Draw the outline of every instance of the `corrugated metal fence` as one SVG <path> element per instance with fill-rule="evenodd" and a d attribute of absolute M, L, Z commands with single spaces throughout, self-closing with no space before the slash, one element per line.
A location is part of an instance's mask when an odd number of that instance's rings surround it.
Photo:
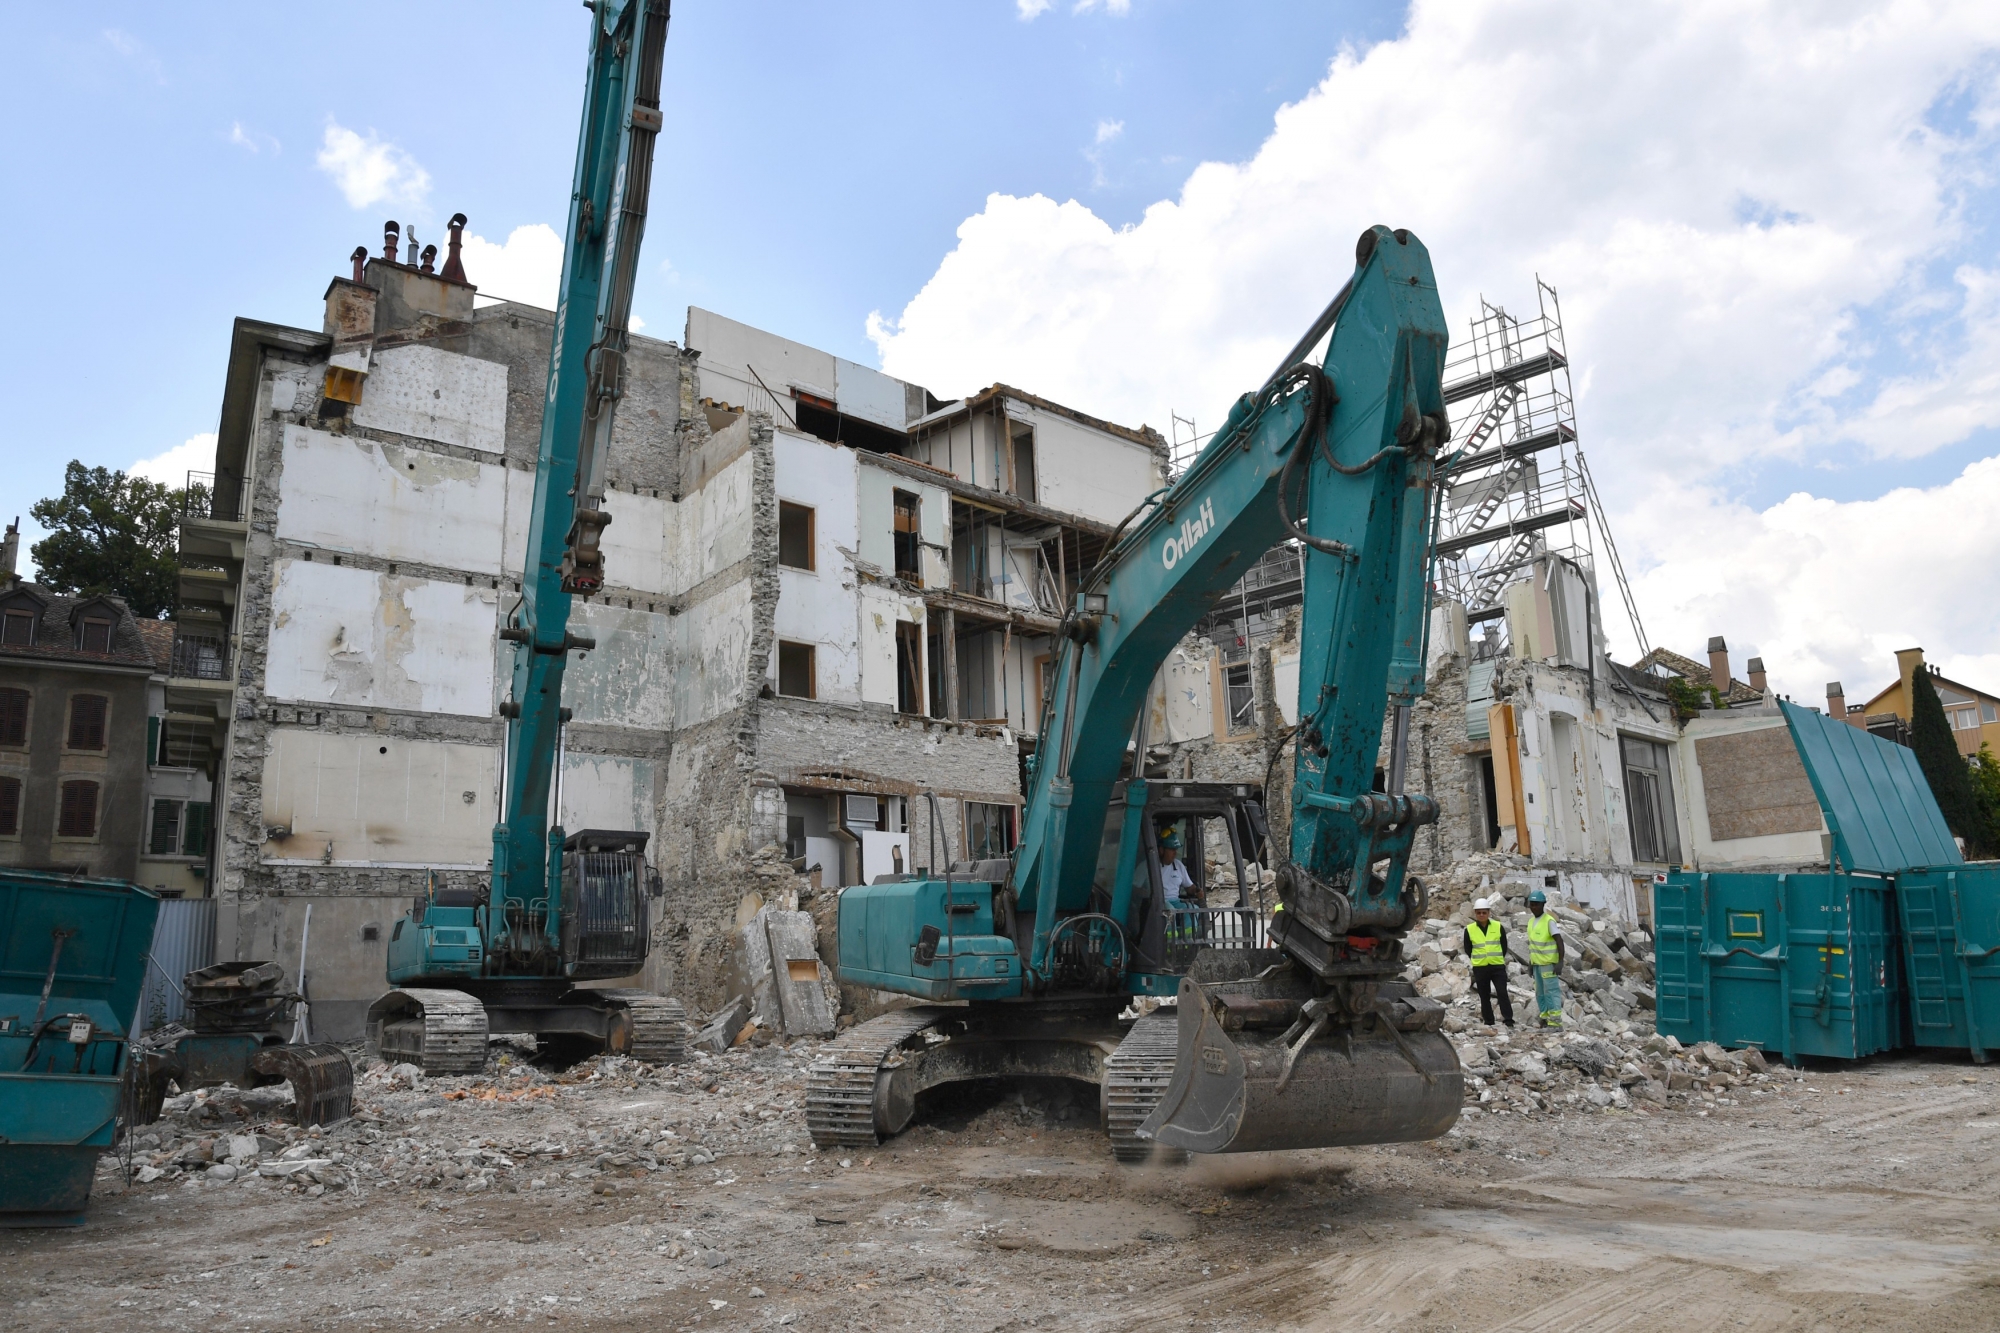
<path fill-rule="evenodd" d="M 142 1029 L 150 1029 L 169 1022 L 185 1020 L 186 1009 L 181 987 L 187 972 L 211 965 L 214 960 L 216 921 L 216 900 L 210 898 L 162 900 L 156 921 L 140 1011 Z"/>

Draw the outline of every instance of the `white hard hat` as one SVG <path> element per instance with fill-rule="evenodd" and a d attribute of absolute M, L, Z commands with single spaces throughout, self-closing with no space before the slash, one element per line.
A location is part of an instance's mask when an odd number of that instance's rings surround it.
<path fill-rule="evenodd" d="M 1483 897 L 1476 899 L 1473 903 L 1473 910 L 1477 911 L 1482 910 L 1491 910 L 1492 904 L 1488 898 Z"/>

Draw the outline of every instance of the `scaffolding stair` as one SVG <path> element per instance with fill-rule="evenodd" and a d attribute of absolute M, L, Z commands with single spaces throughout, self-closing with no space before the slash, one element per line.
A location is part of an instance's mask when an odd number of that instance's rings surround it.
<path fill-rule="evenodd" d="M 1504 419 L 1525 391 L 1519 382 L 1510 382 L 1503 385 L 1492 403 L 1474 422 L 1471 429 L 1467 431 L 1457 456 L 1461 459 L 1475 455 Z"/>

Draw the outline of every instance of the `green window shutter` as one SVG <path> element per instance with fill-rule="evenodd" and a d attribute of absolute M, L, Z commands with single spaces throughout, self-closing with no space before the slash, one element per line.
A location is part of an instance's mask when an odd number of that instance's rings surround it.
<path fill-rule="evenodd" d="M 149 855 L 176 855 L 181 823 L 181 803 L 170 799 L 156 799 L 153 803 L 149 847 Z"/>
<path fill-rule="evenodd" d="M 148 716 L 148 735 L 147 764 L 158 765 L 160 761 L 160 748 L 162 720 L 158 715 Z"/>
<path fill-rule="evenodd" d="M 211 802 L 190 802 L 186 804 L 185 823 L 182 851 L 187 856 L 198 857 L 207 855 L 212 811 Z"/>

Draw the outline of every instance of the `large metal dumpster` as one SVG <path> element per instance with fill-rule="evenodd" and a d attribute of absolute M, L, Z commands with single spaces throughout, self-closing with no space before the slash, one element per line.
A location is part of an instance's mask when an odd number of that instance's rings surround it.
<path fill-rule="evenodd" d="M 1953 866 L 1961 859 L 1912 751 L 1810 710 L 1782 702 L 1780 708 L 1820 807 L 1830 839 L 1830 869 L 1820 873 L 1676 872 L 1655 888 L 1658 1030 L 1686 1041 L 1713 1040 L 1726 1046 L 1754 1046 L 1792 1060 L 1805 1055 L 1855 1058 L 1909 1044 L 1911 1038 L 1894 878 L 1916 865 Z"/>
<path fill-rule="evenodd" d="M 1686 1042 L 1711 1040 L 1728 1047 L 1754 1047 L 1792 1062 L 1801 1056 L 1857 1058 L 1904 1045 L 1902 959 L 1898 956 L 1892 881 L 1885 877 L 1842 873 L 1778 874 L 1677 872 L 1655 887 L 1657 1030 Z"/>
<path fill-rule="evenodd" d="M 0 871 L 0 1225 L 31 1226 L 81 1224 L 98 1158 L 113 1144 L 127 1053 L 128 1030 L 137 1012 L 159 901 L 150 892 L 122 882 L 9 870 Z"/>
<path fill-rule="evenodd" d="M 1919 1046 L 1969 1049 L 1974 1059 L 1983 1064 L 2000 1041 L 2000 863 L 1989 862 L 1912 870 L 1897 876 L 1897 896 L 1913 1043 Z"/>

